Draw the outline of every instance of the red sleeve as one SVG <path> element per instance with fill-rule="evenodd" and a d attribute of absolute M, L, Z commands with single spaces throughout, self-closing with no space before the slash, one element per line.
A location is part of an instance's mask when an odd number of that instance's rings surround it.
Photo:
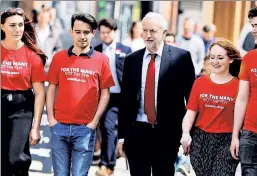
<path fill-rule="evenodd" d="M 104 58 L 103 65 L 101 70 L 100 81 L 100 88 L 103 89 L 111 87 L 115 85 L 112 75 L 108 59 L 107 57 L 105 60 Z"/>
<path fill-rule="evenodd" d="M 199 81 L 196 80 L 194 83 L 192 88 L 191 91 L 188 103 L 186 107 L 187 110 L 191 110 L 197 112 L 199 111 L 198 101 L 199 97 L 199 93 L 198 89 Z"/>
<path fill-rule="evenodd" d="M 47 76 L 47 81 L 52 84 L 57 85 L 58 85 L 59 81 L 59 72 L 58 68 L 57 59 L 56 55 L 54 55 L 51 63 L 49 69 Z"/>
<path fill-rule="evenodd" d="M 43 62 L 42 60 L 36 53 L 32 52 L 31 57 L 31 82 L 42 82 L 46 81 L 46 75 L 44 69 Z"/>
<path fill-rule="evenodd" d="M 248 58 L 247 60 L 247 54 L 246 57 L 243 58 L 240 69 L 239 78 L 241 80 L 249 81 L 249 78 L 247 66 L 247 62 Z"/>

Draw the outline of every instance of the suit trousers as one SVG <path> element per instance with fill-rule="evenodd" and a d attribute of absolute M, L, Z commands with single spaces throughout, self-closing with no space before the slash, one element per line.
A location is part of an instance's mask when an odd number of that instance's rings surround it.
<path fill-rule="evenodd" d="M 118 112 L 119 94 L 111 94 L 110 99 L 110 101 L 106 111 L 100 122 L 100 130 L 102 135 L 101 152 L 101 157 L 100 155 L 101 160 L 99 164 L 99 167 L 103 165 L 107 167 L 113 171 L 116 164 L 117 154 L 117 138 Z"/>
<path fill-rule="evenodd" d="M 177 156 L 178 148 L 168 146 L 167 138 L 163 136 L 162 130 L 160 129 L 158 125 L 152 126 L 151 124 L 143 122 L 135 122 L 132 127 L 131 131 L 131 135 L 125 138 L 125 153 L 128 159 L 130 170 L 131 176 L 151 176 L 151 172 L 153 176 L 174 176 L 174 163 L 176 162 Z"/>
<path fill-rule="evenodd" d="M 1 159 L 2 163 L 1 168 L 1 174 L 5 176 L 28 176 L 28 172 L 31 162 L 31 157 L 29 149 L 29 135 L 31 128 L 33 116 L 34 106 L 34 95 L 31 90 L 25 91 L 12 91 L 2 90 L 1 101 L 1 136 Z"/>

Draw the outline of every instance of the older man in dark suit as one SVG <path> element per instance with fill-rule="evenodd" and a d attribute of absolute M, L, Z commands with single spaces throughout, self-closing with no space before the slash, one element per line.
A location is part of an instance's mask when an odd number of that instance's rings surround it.
<path fill-rule="evenodd" d="M 163 40 L 166 34 L 168 24 L 164 17 L 157 13 L 150 12 L 142 19 L 143 27 L 143 37 L 146 47 L 133 53 L 126 58 L 124 66 L 123 77 L 121 88 L 121 102 L 118 119 L 119 153 L 124 156 L 124 151 L 128 159 L 130 167 L 130 172 L 132 176 L 150 176 L 152 171 L 152 176 L 170 176 L 174 175 L 174 164 L 177 158 L 177 154 L 180 143 L 182 119 L 185 113 L 185 100 L 188 100 L 192 85 L 195 79 L 194 67 L 192 62 L 190 53 L 188 51 L 164 44 Z"/>
<path fill-rule="evenodd" d="M 100 169 L 96 173 L 96 175 L 101 176 L 107 176 L 113 173 L 114 168 L 116 163 L 117 153 L 116 148 L 117 150 L 117 137 L 118 107 L 120 95 L 120 87 L 122 79 L 122 75 L 125 58 L 127 54 L 131 53 L 131 48 L 121 44 L 115 41 L 115 32 L 117 28 L 117 25 L 115 21 L 111 19 L 103 19 L 99 22 L 98 26 L 100 38 L 103 43 L 95 47 L 95 50 L 103 53 L 108 56 L 113 77 L 115 84 L 116 85 L 110 88 L 110 101 L 107 110 L 104 115 L 100 122 L 100 128 L 102 136 L 100 163 Z"/>

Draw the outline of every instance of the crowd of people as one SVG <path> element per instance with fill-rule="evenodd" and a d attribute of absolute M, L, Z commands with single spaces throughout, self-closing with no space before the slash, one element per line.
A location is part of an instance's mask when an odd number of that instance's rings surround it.
<path fill-rule="evenodd" d="M 46 105 L 51 136 L 51 144 L 54 176 L 86 176 L 94 158 L 94 153 L 99 153 L 99 169 L 94 173 L 98 176 L 109 176 L 113 174 L 117 157 L 124 157 L 128 159 L 131 176 L 163 176 L 174 175 L 175 171 L 188 176 L 190 171 L 181 166 L 191 163 L 196 176 L 234 176 L 240 161 L 243 176 L 257 176 L 257 49 L 250 50 L 242 57 L 239 50 L 228 40 L 215 38 L 216 28 L 214 24 L 202 25 L 202 32 L 198 32 L 199 25 L 189 18 L 184 19 L 182 36 L 168 32 L 168 21 L 161 15 L 154 12 L 147 13 L 142 20 L 133 23 L 128 37 L 119 43 L 115 40 L 117 25 L 114 19 L 103 19 L 98 22 L 92 15 L 84 13 L 72 14 L 70 34 L 74 43 L 67 49 L 62 50 L 61 39 L 61 29 L 55 21 L 55 9 L 44 8 L 30 20 L 21 8 L 8 8 L 1 15 L 1 59 L 2 143 L 2 161 L 1 174 L 7 176 L 27 176 L 31 161 L 29 145 L 36 145 L 40 139 L 39 131 L 43 108 Z M 248 13 L 255 45 L 257 45 L 257 8 L 255 7 Z M 90 44 L 98 29 L 101 43 L 94 47 Z M 182 155 L 178 156 L 179 147 L 186 159 L 181 163 Z M 50 82 L 45 94 L 44 81 Z M 164 156 L 159 152 L 164 151 Z"/>

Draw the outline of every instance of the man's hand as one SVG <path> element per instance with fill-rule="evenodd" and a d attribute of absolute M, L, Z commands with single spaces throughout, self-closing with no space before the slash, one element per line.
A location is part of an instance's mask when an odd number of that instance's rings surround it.
<path fill-rule="evenodd" d="M 36 145 L 40 140 L 40 129 L 38 128 L 32 128 L 29 135 L 29 139 L 30 145 Z"/>
<path fill-rule="evenodd" d="M 237 138 L 232 138 L 230 149 L 231 154 L 234 159 L 238 160 L 239 152 L 239 139 Z"/>
<path fill-rule="evenodd" d="M 49 123 L 49 127 L 51 127 L 58 123 L 58 121 L 53 117 L 49 118 L 48 117 Z"/>
<path fill-rule="evenodd" d="M 184 152 L 185 155 L 189 154 L 190 150 L 190 146 L 191 146 L 192 139 L 189 132 L 188 133 L 184 133 L 183 132 L 182 137 L 180 141 L 180 142 L 182 145 Z"/>
<path fill-rule="evenodd" d="M 85 126 L 91 129 L 96 129 L 98 124 L 99 123 L 97 123 L 93 121 L 92 121 Z"/>
<path fill-rule="evenodd" d="M 125 157 L 125 153 L 123 149 L 123 146 L 124 142 L 122 142 L 118 144 L 118 153 L 120 157 Z"/>

